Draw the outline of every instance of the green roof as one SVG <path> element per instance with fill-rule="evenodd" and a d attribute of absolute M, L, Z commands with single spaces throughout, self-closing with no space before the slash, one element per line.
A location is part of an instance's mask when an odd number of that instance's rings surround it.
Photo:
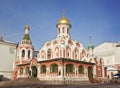
<path fill-rule="evenodd" d="M 23 38 L 23 39 L 30 40 L 30 38 L 29 34 L 25 34 Z"/>
<path fill-rule="evenodd" d="M 88 46 L 88 50 L 90 48 L 94 49 L 94 45 L 90 44 Z"/>

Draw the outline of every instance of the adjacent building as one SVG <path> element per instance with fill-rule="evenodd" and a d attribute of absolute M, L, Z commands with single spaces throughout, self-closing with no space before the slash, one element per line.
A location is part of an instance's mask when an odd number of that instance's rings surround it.
<path fill-rule="evenodd" d="M 99 45 L 100 46 L 95 47 L 94 51 L 94 55 L 99 56 L 97 57 L 102 57 L 104 60 L 104 67 L 106 67 L 108 72 L 107 76 L 111 78 L 112 78 L 113 75 L 120 72 L 120 43 L 119 42 L 117 43 L 108 43 L 106 42 Z"/>
<path fill-rule="evenodd" d="M 11 79 L 11 77 L 13 69 L 13 62 L 15 61 L 16 53 L 16 48 L 17 44 L 3 40 L 2 36 L 1 38 L 0 36 L 0 75 L 3 75 L 4 79 L 3 80 L 7 79 Z"/>

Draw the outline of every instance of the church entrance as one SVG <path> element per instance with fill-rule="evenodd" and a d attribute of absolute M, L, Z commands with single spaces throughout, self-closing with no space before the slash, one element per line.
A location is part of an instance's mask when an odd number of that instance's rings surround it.
<path fill-rule="evenodd" d="M 93 78 L 93 69 L 90 65 L 88 68 L 88 76 L 89 78 Z"/>
<path fill-rule="evenodd" d="M 37 77 L 37 67 L 36 66 L 32 66 L 32 77 L 35 78 Z"/>

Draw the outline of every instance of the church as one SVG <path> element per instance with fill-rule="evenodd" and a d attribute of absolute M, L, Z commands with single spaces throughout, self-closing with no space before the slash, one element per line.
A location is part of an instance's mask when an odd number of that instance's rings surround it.
<path fill-rule="evenodd" d="M 46 42 L 42 48 L 40 49 L 38 55 L 37 53 L 37 57 L 34 57 L 34 50 L 35 52 L 30 36 L 30 32 L 29 34 L 30 29 L 29 25 L 26 25 L 25 28 L 25 33 L 21 42 L 18 44 L 17 49 L 17 54 L 15 60 L 13 64 L 13 69 L 12 80 L 14 80 L 18 78 L 27 78 L 32 77 L 37 78 L 42 81 L 83 81 L 87 81 L 89 80 L 89 76 L 93 77 L 97 77 L 102 78 L 106 77 L 107 72 L 103 65 L 104 63 L 102 58 L 95 57 L 93 53 L 94 51 L 94 47 L 91 42 L 88 47 L 88 51 L 85 49 L 81 43 L 77 41 L 72 39 L 70 35 L 70 31 L 72 27 L 72 26 L 69 20 L 63 15 L 58 21 L 56 25 L 57 31 L 57 36 L 56 38 Z"/>

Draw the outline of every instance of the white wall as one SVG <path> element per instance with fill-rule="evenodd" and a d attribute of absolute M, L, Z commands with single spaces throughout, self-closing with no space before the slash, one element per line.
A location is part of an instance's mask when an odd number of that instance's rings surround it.
<path fill-rule="evenodd" d="M 3 44 L 0 44 L 0 75 L 4 75 L 4 77 L 11 78 L 11 74 L 13 69 L 13 62 L 15 61 L 16 51 L 16 46 L 12 46 Z"/>

